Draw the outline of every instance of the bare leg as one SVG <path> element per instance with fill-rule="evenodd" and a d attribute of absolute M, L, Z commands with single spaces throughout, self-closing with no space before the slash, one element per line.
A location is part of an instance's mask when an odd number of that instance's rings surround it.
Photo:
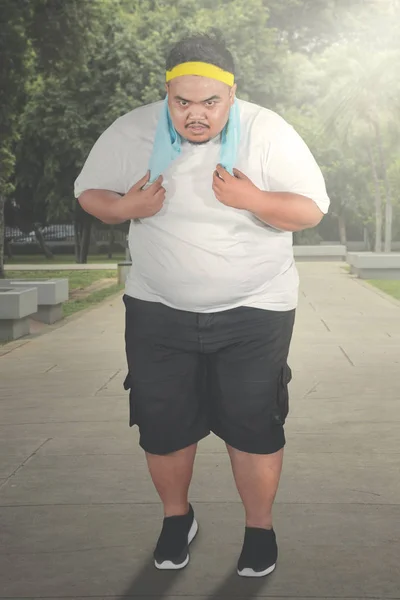
<path fill-rule="evenodd" d="M 246 526 L 267 529 L 272 529 L 272 508 L 278 487 L 282 468 L 283 456 L 283 449 L 274 454 L 264 455 L 250 454 L 239 451 L 227 445 L 237 489 L 244 505 L 246 516 Z"/>
<path fill-rule="evenodd" d="M 146 457 L 150 473 L 153 481 L 164 507 L 164 517 L 183 515 L 189 512 L 188 493 L 193 471 L 194 460 L 197 448 L 197 444 L 193 445 L 171 454 L 165 455 L 155 455 L 146 453 Z"/>

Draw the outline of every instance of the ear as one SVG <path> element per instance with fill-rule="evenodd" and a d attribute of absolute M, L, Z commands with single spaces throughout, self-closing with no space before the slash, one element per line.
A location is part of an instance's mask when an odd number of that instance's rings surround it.
<path fill-rule="evenodd" d="M 169 87 L 168 83 L 165 83 L 165 90 L 168 95 Z"/>

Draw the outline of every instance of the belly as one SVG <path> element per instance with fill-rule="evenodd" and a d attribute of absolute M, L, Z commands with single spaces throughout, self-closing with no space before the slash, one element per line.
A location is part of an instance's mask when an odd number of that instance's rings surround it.
<path fill-rule="evenodd" d="M 240 305 L 248 299 L 268 287 L 287 267 L 292 259 L 291 236 L 279 233 L 274 233 L 266 228 L 254 227 L 254 231 L 240 230 L 236 229 L 229 231 L 229 227 L 202 227 L 191 225 L 181 232 L 140 224 L 130 232 L 130 250 L 132 258 L 132 268 L 129 278 L 130 285 L 140 293 L 158 298 L 168 305 L 183 310 L 203 311 L 212 310 L 222 310 L 228 306 Z"/>

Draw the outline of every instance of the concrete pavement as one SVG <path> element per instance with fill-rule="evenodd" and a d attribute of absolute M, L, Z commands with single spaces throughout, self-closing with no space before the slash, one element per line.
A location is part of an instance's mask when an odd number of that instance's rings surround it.
<path fill-rule="evenodd" d="M 258 581 L 243 580 L 234 573 L 243 535 L 243 514 L 222 442 L 212 436 L 200 443 L 191 495 L 201 530 L 192 548 L 190 565 L 183 572 L 165 573 L 155 571 L 150 557 L 160 529 L 162 514 L 137 442 L 137 431 L 128 427 L 127 397 L 121 386 L 125 373 L 122 302 L 117 297 L 44 336 L 38 337 L 0 357 L 0 598 L 14 598 L 179 599 L 316 599 L 335 598 L 356 600 L 400 598 L 400 306 L 351 278 L 338 263 L 300 263 L 299 268 L 302 281 L 299 309 L 291 356 L 294 378 L 291 388 L 291 412 L 287 427 L 288 441 L 284 471 L 275 510 L 275 523 L 280 549 L 279 567 L 271 577 Z"/>

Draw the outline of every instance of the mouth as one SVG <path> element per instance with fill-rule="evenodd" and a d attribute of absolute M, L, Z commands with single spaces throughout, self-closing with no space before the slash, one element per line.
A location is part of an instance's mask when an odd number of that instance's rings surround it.
<path fill-rule="evenodd" d="M 210 128 L 209 127 L 205 125 L 197 124 L 193 124 L 186 126 L 188 127 L 186 128 L 195 133 L 200 133 L 205 131 Z"/>

